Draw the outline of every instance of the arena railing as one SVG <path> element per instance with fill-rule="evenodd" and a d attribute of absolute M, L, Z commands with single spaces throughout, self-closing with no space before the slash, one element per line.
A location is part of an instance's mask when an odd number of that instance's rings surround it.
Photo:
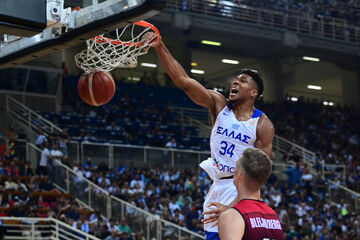
<path fill-rule="evenodd" d="M 35 107 L 44 111 L 49 111 L 52 109 L 56 109 L 57 107 L 57 99 L 56 95 L 44 94 L 27 92 L 10 90 L 4 90 L 0 89 L 0 109 L 2 109 L 6 107 L 6 96 L 10 96 L 17 99 L 21 99 L 21 102 L 26 103 L 26 105 L 31 107 Z M 45 105 L 46 104 L 41 105 L 44 102 L 48 103 Z"/>
<path fill-rule="evenodd" d="M 201 122 L 202 123 L 208 125 L 206 126 L 211 126 L 211 120 L 210 115 L 209 115 L 207 110 L 203 109 L 190 108 L 173 106 L 169 106 L 169 108 L 170 110 L 178 113 L 179 117 L 178 121 L 183 122 L 181 123 L 186 122 L 187 115 L 188 116 L 192 116 L 190 117 Z"/>
<path fill-rule="evenodd" d="M 100 239 L 88 234 L 54 218 L 39 218 L 17 217 L 0 217 L 1 225 L 4 236 L 4 239 L 25 240 L 55 240 L 59 239 L 70 240 L 98 240 Z"/>
<path fill-rule="evenodd" d="M 44 134 L 48 137 L 56 130 L 61 133 L 62 129 L 57 126 L 42 116 L 7 94 L 6 99 L 6 111 L 8 115 L 18 120 L 22 124 L 32 131 L 33 131 L 35 137 L 37 130 L 42 129 Z M 75 159 L 77 160 L 80 158 L 79 145 L 78 141 L 69 141 L 67 144 L 67 155 L 69 155 L 71 159 Z"/>
<path fill-rule="evenodd" d="M 128 166 L 133 162 L 141 165 L 146 164 L 150 167 L 166 165 L 169 167 L 175 167 L 179 170 L 185 169 L 186 167 L 197 166 L 201 161 L 206 159 L 210 156 L 210 152 L 206 151 L 185 150 L 172 148 L 165 148 L 133 145 L 104 143 L 82 142 L 81 145 L 81 162 L 83 163 L 90 160 L 93 163 L 98 164 L 103 161 L 111 168 L 118 166 L 123 163 Z"/>
<path fill-rule="evenodd" d="M 55 186 L 64 192 L 72 194 L 80 203 L 95 211 L 100 211 L 100 213 L 108 219 L 113 218 L 119 222 L 122 218 L 126 219 L 129 225 L 134 232 L 141 232 L 147 240 L 153 239 L 154 238 L 159 240 L 166 236 L 170 237 L 170 239 L 184 239 L 184 237 L 188 237 L 191 239 L 205 239 L 205 237 L 178 225 L 172 223 L 168 221 L 137 207 L 134 205 L 109 194 L 106 190 L 83 177 L 82 173 L 76 171 L 56 160 L 49 165 L 49 176 Z M 31 143 L 28 143 L 28 150 L 39 153 L 41 150 Z M 133 151 L 131 147 L 128 151 Z"/>
<path fill-rule="evenodd" d="M 15 118 L 23 124 L 27 126 L 34 131 L 38 131 L 36 130 L 41 129 L 48 135 L 54 132 L 55 129 L 61 132 L 61 128 L 58 127 L 34 111 L 12 97 L 8 95 L 6 97 L 6 110 L 7 114 Z"/>
<path fill-rule="evenodd" d="M 218 1 L 204 0 L 206 1 L 189 0 L 187 5 L 185 8 L 182 0 L 167 0 L 167 6 L 169 10 L 181 11 L 184 12 L 186 11 L 203 14 L 209 16 L 215 16 L 248 22 L 270 27 L 285 29 L 303 34 L 315 35 L 333 39 L 356 42 L 360 42 L 360 28 L 352 25 L 348 25 L 344 19 L 321 16 L 315 18 L 310 16 L 308 17 L 298 16 L 298 13 L 287 10 L 287 13 L 284 13 L 267 9 L 256 8 L 245 5 L 237 4 L 230 1 L 226 1 L 223 3 L 218 3 Z"/>

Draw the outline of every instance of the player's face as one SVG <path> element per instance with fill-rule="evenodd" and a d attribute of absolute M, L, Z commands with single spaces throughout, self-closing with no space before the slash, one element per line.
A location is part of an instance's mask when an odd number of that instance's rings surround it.
<path fill-rule="evenodd" d="M 229 97 L 229 100 L 233 102 L 234 101 L 241 99 L 246 99 L 254 95 L 254 90 L 257 91 L 256 88 L 255 84 L 251 77 L 252 76 L 250 76 L 246 74 L 241 74 L 236 77 L 236 78 L 231 85 Z M 255 98 L 256 96 L 257 92 L 256 94 L 255 92 Z"/>

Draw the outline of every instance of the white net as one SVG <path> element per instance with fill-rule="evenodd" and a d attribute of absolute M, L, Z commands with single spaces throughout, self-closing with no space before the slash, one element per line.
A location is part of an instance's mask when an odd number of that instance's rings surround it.
<path fill-rule="evenodd" d="M 145 21 L 141 21 L 124 27 L 120 33 L 119 29 L 115 30 L 116 38 L 113 39 L 105 37 L 104 34 L 87 40 L 86 42 L 87 48 L 75 55 L 75 61 L 76 65 L 87 73 L 94 72 L 104 71 L 108 72 L 116 68 L 133 68 L 137 66 L 137 57 L 147 53 L 149 47 L 155 44 L 159 33 L 155 27 Z M 155 34 L 146 34 L 150 32 Z"/>

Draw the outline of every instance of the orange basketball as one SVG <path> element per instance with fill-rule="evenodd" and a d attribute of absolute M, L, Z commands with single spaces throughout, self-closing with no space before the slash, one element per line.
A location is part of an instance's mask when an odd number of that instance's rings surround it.
<path fill-rule="evenodd" d="M 114 95 L 115 91 L 115 84 L 114 80 L 112 76 L 109 72 L 95 72 L 89 74 L 85 73 L 81 76 L 78 82 L 78 91 L 80 96 L 83 101 L 90 105 L 95 106 L 99 106 L 105 104 L 111 100 Z"/>

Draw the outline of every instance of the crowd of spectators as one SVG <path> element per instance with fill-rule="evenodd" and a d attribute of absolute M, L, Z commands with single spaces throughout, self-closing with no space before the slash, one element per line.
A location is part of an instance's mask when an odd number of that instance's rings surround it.
<path fill-rule="evenodd" d="M 330 180 L 340 183 L 360 193 L 360 152 L 358 151 L 360 144 L 360 128 L 356 121 L 360 118 L 360 110 L 353 106 L 324 106 L 322 101 L 310 100 L 306 100 L 300 97 L 296 103 L 287 98 L 281 104 L 274 104 L 262 102 L 258 104 L 259 109 L 263 110 L 273 122 L 278 135 L 288 140 L 314 152 L 317 156 L 317 162 L 319 166 L 326 164 L 345 165 L 345 174 L 343 174 L 342 167 L 338 173 L 336 167 L 332 174 L 328 176 Z"/>
<path fill-rule="evenodd" d="M 179 112 L 169 110 L 169 101 L 161 101 L 164 97 L 161 93 L 157 93 L 161 87 L 143 88 L 148 90 L 147 95 L 139 97 L 137 86 L 133 84 L 118 84 L 119 90 L 116 94 L 115 98 L 112 103 L 97 108 L 87 105 L 79 99 L 76 104 L 70 105 L 66 105 L 60 113 L 42 113 L 45 117 L 71 135 L 72 140 L 78 141 L 97 142 L 109 142 L 121 144 L 128 144 L 146 146 L 164 147 L 170 139 L 175 138 L 177 143 L 177 148 L 199 150 L 208 149 L 208 138 L 198 137 L 198 129 L 192 126 L 184 126 Z M 165 92 L 169 92 L 168 96 L 175 95 L 180 95 L 175 101 L 171 101 L 172 106 L 178 103 L 181 104 L 183 99 L 187 98 L 184 93 L 178 91 L 174 88 L 165 88 Z"/>
<path fill-rule="evenodd" d="M 113 169 L 109 169 L 107 165 L 103 162 L 97 166 L 89 161 L 81 165 L 74 165 L 73 167 L 77 174 L 84 177 L 98 185 L 111 194 L 155 215 L 157 219 L 161 218 L 185 227 L 195 232 L 203 234 L 203 226 L 200 220 L 203 218 L 202 211 L 202 206 L 205 196 L 209 190 L 211 182 L 205 172 L 196 167 L 191 170 L 187 167 L 183 172 L 173 168 L 169 169 L 166 165 L 149 168 L 145 163 L 142 167 L 136 167 L 134 163 L 127 166 L 123 163 Z M 328 200 L 327 189 L 327 183 L 319 177 L 315 181 L 311 181 L 315 176 L 310 173 L 307 164 L 299 163 L 297 167 L 291 168 L 284 171 L 287 175 L 295 171 L 300 172 L 288 183 L 279 180 L 277 175 L 273 174 L 262 191 L 263 200 L 276 210 L 282 221 L 287 240 L 304 239 L 356 239 L 360 237 L 360 218 L 357 211 L 349 207 L 343 200 L 337 205 Z M 144 221 L 143 216 L 128 206 L 125 210 L 125 218 L 133 232 L 145 231 L 144 227 L 139 226 L 139 222 Z M 174 239 L 177 235 L 177 229 L 167 225 L 163 234 L 164 239 Z M 316 188 L 316 195 L 311 191 Z"/>
<path fill-rule="evenodd" d="M 289 16 L 294 15 L 318 19 L 322 17 L 329 17 L 341 19 L 348 24 L 356 26 L 360 24 L 360 3 L 355 0 L 300 0 L 296 1 L 288 0 L 241 0 L 233 1 L 221 0 L 217 2 L 217 8 L 223 8 L 226 6 L 233 8 L 234 14 L 237 8 L 244 6 L 252 7 L 256 9 L 269 9 L 281 13 L 285 16 Z M 182 10 L 190 10 L 190 6 L 194 6 L 198 8 L 202 8 L 214 6 L 214 1 L 188 0 L 184 0 L 182 3 Z"/>
<path fill-rule="evenodd" d="M 241 0 L 233 1 L 225 0 L 213 1 L 191 0 L 183 0 L 181 3 L 172 1 L 168 1 L 168 7 L 174 9 L 197 12 L 204 14 L 242 20 L 248 22 L 259 23 L 263 25 L 272 25 L 278 27 L 285 28 L 311 34 L 320 35 L 327 37 L 333 37 L 343 40 L 359 41 L 360 40 L 357 36 L 358 31 L 356 27 L 360 24 L 360 5 L 358 1 L 354 0 L 349 1 L 339 0 L 302 0 L 298 1 L 282 0 Z"/>
<path fill-rule="evenodd" d="M 321 101 L 311 100 L 306 100 L 300 97 L 297 102 L 291 101 L 289 97 L 285 97 L 283 102 L 274 104 L 260 101 L 255 105 L 267 114 L 274 124 L 276 129 L 276 134 L 288 140 L 316 153 L 318 170 L 326 170 L 330 180 L 346 186 L 360 193 L 360 154 L 357 150 L 360 144 L 360 129 L 356 122 L 360 117 L 359 109 L 352 106 L 325 106 Z M 193 127 L 182 126 L 181 122 L 175 123 L 180 119 L 179 112 L 170 111 L 171 101 L 163 105 L 155 103 L 159 101 L 155 93 L 151 103 L 145 103 L 143 99 L 138 99 L 131 89 L 129 96 L 125 92 L 115 104 L 110 104 L 97 109 L 79 103 L 77 108 L 80 115 L 86 116 L 85 120 L 80 118 L 78 123 L 73 123 L 75 129 L 79 130 L 86 123 L 87 132 L 72 133 L 73 139 L 81 141 L 113 141 L 117 143 L 163 147 L 173 138 L 176 143 L 176 148 L 209 151 L 208 138 L 197 136 L 199 130 Z M 333 164 L 342 165 L 338 168 L 328 169 L 320 168 L 325 164 Z M 51 120 L 55 123 L 65 127 L 64 121 L 53 116 Z M 88 120 L 92 116 L 101 116 L 97 122 Z M 77 109 L 70 112 L 64 112 L 65 115 L 76 115 Z M 92 132 L 92 126 L 100 128 L 102 132 Z M 107 139 L 101 139 L 102 135 L 106 135 Z M 124 85 L 127 89 L 129 89 L 129 85 Z M 155 86 L 153 92 L 157 91 Z"/>
<path fill-rule="evenodd" d="M 27 138 L 23 130 L 17 125 L 10 124 L 8 129 L 5 135 L 0 134 L 0 216 L 19 217 L 52 217 L 64 222 L 82 231 L 96 236 L 102 239 L 112 240 L 143 239 L 141 234 L 136 235 L 127 228 L 123 219 L 117 223 L 112 219 L 108 221 L 99 214 L 81 206 L 71 194 L 61 193 L 52 183 L 51 176 L 49 178 L 48 170 L 54 167 L 55 161 L 59 161 L 70 166 L 66 156 L 62 151 L 66 152 L 66 148 L 59 149 L 59 146 L 66 146 L 66 144 L 61 144 L 61 140 L 65 142 L 70 139 L 66 131 L 46 137 L 40 129 L 36 137 L 36 145 L 43 150 L 38 156 L 38 169 L 33 169 L 26 158 L 26 153 L 21 151 L 24 146 L 25 142 L 18 142 L 19 139 L 26 140 Z M 27 234 L 26 230 L 15 233 L 9 233 L 15 236 L 17 234 Z M 80 237 L 84 237 L 74 232 L 74 234 Z"/>
<path fill-rule="evenodd" d="M 66 161 L 66 157 L 60 158 L 56 157 L 75 170 L 79 176 L 83 176 L 103 188 L 110 193 L 164 219 L 186 227 L 195 232 L 202 233 L 201 214 L 203 200 L 210 186 L 210 182 L 205 173 L 197 169 L 193 170 L 187 169 L 181 172 L 175 169 L 169 169 L 165 166 L 161 167 L 150 168 L 145 165 L 141 168 L 121 164 L 115 169 L 109 169 L 104 162 L 97 166 L 90 162 L 81 165 L 75 165 Z M 283 103 L 277 105 L 261 102 L 256 105 L 273 120 L 278 134 L 293 142 L 313 150 L 324 163 L 346 164 L 347 170 L 353 178 L 345 178 L 339 174 L 341 183 L 353 182 L 356 190 L 358 186 L 359 168 L 358 164 L 359 154 L 355 150 L 359 143 L 358 128 L 354 121 L 359 118 L 359 111 L 352 107 L 341 107 L 325 106 L 315 101 L 310 102 L 300 98 L 298 102 L 293 102 L 286 99 Z M 284 171 L 289 177 L 289 183 L 281 186 L 275 175 L 271 177 L 262 194 L 263 199 L 277 210 L 283 223 L 288 239 L 355 239 L 359 237 L 359 218 L 356 211 L 351 209 L 343 201 L 337 205 L 329 203 L 327 193 L 328 183 L 320 178 L 314 181 L 306 165 L 302 165 L 300 159 L 294 159 L 298 166 Z M 63 198 L 47 205 L 54 208 L 45 214 L 55 216 L 81 230 L 103 238 L 116 239 L 126 231 L 124 239 L 129 236 L 140 239 L 144 230 L 138 227 L 134 211 L 126 208 L 126 218 L 120 220 L 116 228 L 116 220 L 107 221 L 101 218 L 98 211 L 91 216 L 81 215 L 76 211 L 79 207 L 74 199 Z M 31 189 L 29 185 L 34 185 L 36 189 L 40 189 L 40 183 L 46 186 L 47 191 L 52 191 L 51 183 L 45 178 L 39 182 L 33 170 L 29 170 L 28 163 L 22 167 L 14 165 L 18 160 L 15 153 L 12 158 L 7 159 L 8 166 L 3 171 L 11 176 L 2 182 L 3 188 Z M 39 205 L 39 201 L 28 193 L 9 200 L 9 195 L 2 194 L 1 206 L 17 206 L 25 201 L 30 205 L 29 212 L 24 213 L 20 211 L 20 215 L 25 214 L 37 216 L 34 210 Z M 37 144 L 44 149 L 48 140 L 55 143 L 62 139 L 65 143 L 71 139 L 65 128 L 62 133 L 55 133 L 47 138 L 40 130 L 37 139 Z M 18 180 L 14 181 L 13 174 L 25 174 L 30 174 L 31 180 L 29 184 Z M 165 226 L 164 236 L 170 239 L 177 235 L 177 231 L 170 226 Z M 168 139 L 167 147 L 177 147 L 176 141 Z M 53 150 L 48 149 L 50 157 L 52 151 L 60 151 L 56 143 Z M 14 216 L 19 213 L 19 208 L 13 208 L 17 211 L 10 213 Z M 110 122 L 111 130 L 116 130 L 116 125 Z M 317 189 L 317 196 L 312 195 L 313 187 Z M 46 172 L 41 171 L 37 174 L 46 176 Z M 93 224 L 96 215 L 97 222 Z"/>
<path fill-rule="evenodd" d="M 282 0 L 240 0 L 239 3 L 245 5 L 257 8 L 262 8 L 269 9 L 281 12 L 289 15 L 293 14 L 308 17 L 312 17 L 317 19 L 321 17 L 328 17 L 337 18 L 345 20 L 348 24 L 356 26 L 360 24 L 360 3 L 355 0 L 300 0 L 296 1 Z"/>

